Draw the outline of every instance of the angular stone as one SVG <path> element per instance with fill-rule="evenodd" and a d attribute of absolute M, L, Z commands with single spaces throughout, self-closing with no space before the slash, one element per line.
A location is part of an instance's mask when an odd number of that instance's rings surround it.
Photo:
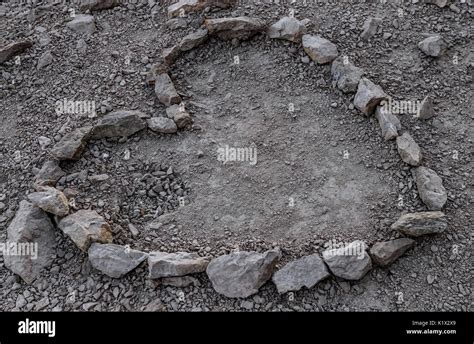
<path fill-rule="evenodd" d="M 96 212 L 92 210 L 80 210 L 60 220 L 58 227 L 67 235 L 71 238 L 74 243 L 83 251 L 87 251 L 93 242 L 104 243 L 104 244 L 112 242 L 112 235 L 110 226 L 105 220 L 105 219 Z"/>
<path fill-rule="evenodd" d="M 69 204 L 67 199 L 65 195 L 60 191 L 52 187 L 42 187 L 39 192 L 32 193 L 28 195 L 28 198 L 32 204 L 40 208 L 46 212 L 62 217 L 68 215 L 69 211 Z"/>
<path fill-rule="evenodd" d="M 181 28 L 186 28 L 188 25 L 185 19 L 183 18 L 175 18 L 168 20 L 166 23 L 166 27 L 172 30 L 183 29 Z"/>
<path fill-rule="evenodd" d="M 181 41 L 179 45 L 180 50 L 183 52 L 188 51 L 195 48 L 203 43 L 207 40 L 208 36 L 208 30 L 204 29 L 198 29 L 198 30 L 192 33 L 185 36 Z"/>
<path fill-rule="evenodd" d="M 381 87 L 375 84 L 367 78 L 361 78 L 360 83 L 359 81 L 357 92 L 354 99 L 354 106 L 366 115 L 372 114 L 375 110 L 377 106 L 382 100 L 387 99 L 387 96 Z"/>
<path fill-rule="evenodd" d="M 411 213 L 403 215 L 391 226 L 391 229 L 412 237 L 419 237 L 425 235 L 443 233 L 447 227 L 447 220 L 444 213 L 437 211 L 430 212 L 423 212 Z"/>
<path fill-rule="evenodd" d="M 67 23 L 66 26 L 70 29 L 76 32 L 88 35 L 90 35 L 96 31 L 95 20 L 93 16 L 91 15 L 85 15 L 79 14 L 81 15 L 76 15 L 73 20 Z"/>
<path fill-rule="evenodd" d="M 332 76 L 338 88 L 344 93 L 351 93 L 356 92 L 360 80 L 364 74 L 364 72 L 361 68 L 357 67 L 350 62 L 347 58 L 342 56 L 335 59 L 332 64 L 331 71 Z"/>
<path fill-rule="evenodd" d="M 113 278 L 119 278 L 133 270 L 148 257 L 147 253 L 132 249 L 126 246 L 122 246 L 113 244 L 103 244 L 93 243 L 88 250 L 88 257 L 92 267 Z"/>
<path fill-rule="evenodd" d="M 398 133 L 401 129 L 401 124 L 397 116 L 393 114 L 388 108 L 388 107 L 384 105 L 384 101 L 382 101 L 381 106 L 377 106 L 375 113 L 375 116 L 378 121 L 379 125 L 381 129 L 381 133 L 386 141 L 396 138 L 398 135 Z"/>
<path fill-rule="evenodd" d="M 155 84 L 155 80 L 158 75 L 168 73 L 169 69 L 168 65 L 167 65 L 163 63 L 155 63 L 150 69 L 150 70 L 146 76 L 146 84 L 150 86 L 156 85 Z"/>
<path fill-rule="evenodd" d="M 81 0 L 80 7 L 81 11 L 87 11 L 85 10 L 96 11 L 103 10 L 112 8 L 119 5 L 120 4 L 120 0 Z"/>
<path fill-rule="evenodd" d="M 410 133 L 406 132 L 402 135 L 397 137 L 396 140 L 398 152 L 402 160 L 406 163 L 413 166 L 417 166 L 421 163 L 422 155 L 421 150 L 419 146 L 409 134 Z"/>
<path fill-rule="evenodd" d="M 324 64 L 328 63 L 332 61 L 338 57 L 338 53 L 337 46 L 328 40 L 323 38 L 319 36 L 315 36 L 306 34 L 302 38 L 302 42 L 304 51 L 309 55 L 311 59 L 319 64 Z"/>
<path fill-rule="evenodd" d="M 144 119 L 147 115 L 139 111 L 119 110 L 108 114 L 102 118 L 99 124 L 94 127 L 93 134 L 94 138 L 119 137 L 128 137 L 145 128 L 146 128 L 146 123 Z"/>
<path fill-rule="evenodd" d="M 195 253 L 188 253 L 184 252 L 170 253 L 154 251 L 150 253 L 148 258 L 149 274 L 149 278 L 153 279 L 165 277 L 173 277 L 182 276 L 190 274 L 204 272 L 209 262 L 209 258 L 205 257 L 201 257 Z"/>
<path fill-rule="evenodd" d="M 215 258 L 209 264 L 206 271 L 215 291 L 228 297 L 235 298 L 245 298 L 257 293 L 260 287 L 270 279 L 277 263 L 281 257 L 281 253 L 280 249 L 273 249 L 262 254 L 254 252 L 235 252 Z"/>
<path fill-rule="evenodd" d="M 274 39 L 282 39 L 294 42 L 300 42 L 302 36 L 306 31 L 305 25 L 294 17 L 283 17 L 277 22 L 270 26 L 267 32 L 268 37 Z"/>
<path fill-rule="evenodd" d="M 167 116 L 175 122 L 177 127 L 181 129 L 186 127 L 187 126 L 192 124 L 192 119 L 189 113 L 186 112 L 183 105 L 179 104 L 180 105 L 173 105 L 167 108 L 166 111 Z"/>
<path fill-rule="evenodd" d="M 287 264 L 273 275 L 272 279 L 276 286 L 279 293 L 281 294 L 290 291 L 297 291 L 304 287 L 311 288 L 324 279 L 330 276 L 325 264 L 318 254 L 315 254 L 306 256 Z"/>
<path fill-rule="evenodd" d="M 377 265 L 382 266 L 387 266 L 393 263 L 397 259 L 404 254 L 407 250 L 411 248 L 415 245 L 414 239 L 404 238 L 397 239 L 383 242 L 378 242 L 373 245 L 370 250 L 370 254 L 373 260 Z"/>
<path fill-rule="evenodd" d="M 416 117 L 420 119 L 429 119 L 433 117 L 435 115 L 434 110 L 432 99 L 428 96 L 426 96 L 423 100 L 419 107 L 417 111 Z"/>
<path fill-rule="evenodd" d="M 153 117 L 149 119 L 148 118 L 147 123 L 149 128 L 153 131 L 160 133 L 165 133 L 167 134 L 172 133 L 176 133 L 178 129 L 173 119 L 162 117 Z"/>
<path fill-rule="evenodd" d="M 229 40 L 234 38 L 244 40 L 249 38 L 260 32 L 264 29 L 265 25 L 264 21 L 260 19 L 242 16 L 240 17 L 225 18 L 209 19 L 205 19 L 205 24 L 210 34 L 216 34 L 220 38 L 224 40 Z"/>
<path fill-rule="evenodd" d="M 76 129 L 69 133 L 63 136 L 63 138 L 51 149 L 51 153 L 56 159 L 61 160 L 79 160 L 87 144 L 87 142 L 91 136 L 92 131 L 92 127 L 89 126 Z"/>
<path fill-rule="evenodd" d="M 12 57 L 17 55 L 21 53 L 25 50 L 31 47 L 34 44 L 30 41 L 28 40 L 20 40 L 22 41 L 13 42 L 7 45 L 0 48 L 0 64 L 2 64 L 12 58 Z"/>
<path fill-rule="evenodd" d="M 377 17 L 371 17 L 367 18 L 363 25 L 362 30 L 363 30 L 360 36 L 362 40 L 367 41 L 376 34 L 377 30 L 379 26 L 382 22 L 382 19 Z"/>
<path fill-rule="evenodd" d="M 414 175 L 419 195 L 423 202 L 428 208 L 430 210 L 441 210 L 447 202 L 447 194 L 446 190 L 443 185 L 442 179 L 438 176 L 434 170 L 424 167 L 419 167 L 415 170 Z"/>
<path fill-rule="evenodd" d="M 434 35 L 429 37 L 428 37 L 420 42 L 418 44 L 418 48 L 424 53 L 429 56 L 435 57 L 439 57 L 440 56 L 444 53 L 446 49 L 446 45 L 444 41 L 440 35 Z"/>
<path fill-rule="evenodd" d="M 34 184 L 38 186 L 55 186 L 58 180 L 66 174 L 59 166 L 58 162 L 53 160 L 45 162 L 40 170 L 34 179 Z"/>
<path fill-rule="evenodd" d="M 432 4 L 434 4 L 441 8 L 445 7 L 448 3 L 449 0 L 428 0 L 425 2 Z"/>
<path fill-rule="evenodd" d="M 366 252 L 367 246 L 363 241 L 356 241 L 339 248 L 331 248 L 323 251 L 323 258 L 332 273 L 338 277 L 349 280 L 358 280 L 365 276 L 368 271 L 372 268 L 372 263 L 370 257 Z"/>
<path fill-rule="evenodd" d="M 54 59 L 53 56 L 50 51 L 46 51 L 48 52 L 43 53 L 39 59 L 37 64 L 37 68 L 38 70 L 43 68 L 49 65 L 53 62 Z"/>
<path fill-rule="evenodd" d="M 161 103 L 169 107 L 174 104 L 178 104 L 181 103 L 181 98 L 178 94 L 171 79 L 168 74 L 162 74 L 157 76 L 155 80 L 155 93 Z"/>
<path fill-rule="evenodd" d="M 162 53 L 162 57 L 165 62 L 168 66 L 171 66 L 177 59 L 181 53 L 181 50 L 179 44 L 178 44 L 168 48 L 164 49 Z"/>
<path fill-rule="evenodd" d="M 56 235 L 53 224 L 46 213 L 37 207 L 26 201 L 21 201 L 17 213 L 7 229 L 7 240 L 11 251 L 13 243 L 18 250 L 15 252 L 3 252 L 5 266 L 10 270 L 21 277 L 28 284 L 32 283 L 40 274 L 42 270 L 52 264 L 56 256 Z M 19 255 L 20 251 L 24 253 Z"/>

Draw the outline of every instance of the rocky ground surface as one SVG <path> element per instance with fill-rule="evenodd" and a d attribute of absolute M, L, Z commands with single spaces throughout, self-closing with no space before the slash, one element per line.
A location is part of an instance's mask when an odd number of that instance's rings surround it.
<path fill-rule="evenodd" d="M 88 258 L 62 231 L 56 231 L 57 259 L 30 285 L 6 268 L 0 257 L 0 310 L 18 310 L 281 311 L 371 311 L 473 311 L 472 201 L 473 103 L 473 8 L 463 3 L 442 8 L 426 4 L 334 3 L 317 5 L 246 3 L 226 9 L 209 8 L 168 22 L 166 6 L 150 6 L 153 1 L 131 1 L 126 5 L 94 13 L 95 32 L 78 33 L 66 26 L 80 10 L 64 4 L 30 8 L 1 4 L 0 46 L 23 39 L 35 41 L 32 47 L 0 66 L 0 242 L 6 242 L 6 231 L 22 201 L 34 191 L 31 181 L 51 154 L 50 148 L 72 129 L 96 123 L 103 116 L 118 109 L 139 110 L 150 116 L 164 115 L 165 108 L 144 81 L 152 64 L 159 61 L 162 51 L 202 26 L 204 18 L 251 16 L 272 24 L 293 10 L 296 19 L 308 19 L 307 32 L 322 35 L 338 46 L 339 54 L 347 57 L 395 99 L 422 100 L 428 93 L 434 100 L 435 117 L 423 121 L 407 114 L 399 116 L 402 128 L 407 129 L 422 149 L 424 165 L 438 171 L 449 194 L 445 210 L 449 225 L 445 232 L 417 240 L 416 246 L 388 268 L 374 268 L 360 281 L 351 282 L 331 276 L 314 287 L 281 296 L 271 281 L 248 299 L 232 299 L 216 293 L 205 273 L 195 274 L 189 286 L 179 288 L 149 279 L 145 264 L 118 280 L 95 271 Z M 353 106 L 353 98 L 333 88 L 330 66 L 312 63 L 299 44 L 270 39 L 261 33 L 248 41 L 222 41 L 214 38 L 181 56 L 169 73 L 194 122 L 192 126 L 175 134 L 157 134 L 148 129 L 124 139 L 102 139 L 89 142 L 80 161 L 60 163 L 66 174 L 56 186 L 65 193 L 73 210 L 92 208 L 109 222 L 116 243 L 144 251 L 193 252 L 203 256 L 217 256 L 237 250 L 264 251 L 279 246 L 283 254 L 279 267 L 293 259 L 323 251 L 325 241 L 349 242 L 361 239 L 368 244 L 401 236 L 389 228 L 403 212 L 427 211 L 417 194 L 411 167 L 400 160 L 395 141 L 384 141 L 375 117 L 365 117 Z M 217 148 L 222 146 L 258 148 L 258 163 L 238 162 L 224 164 L 217 159 Z M 64 99 L 96 102 L 97 115 L 56 113 L 56 102 Z M 434 33 L 442 35 L 448 49 L 438 58 L 427 57 L 418 47 L 419 42 Z M 382 18 L 373 36 L 363 32 L 368 17 Z"/>

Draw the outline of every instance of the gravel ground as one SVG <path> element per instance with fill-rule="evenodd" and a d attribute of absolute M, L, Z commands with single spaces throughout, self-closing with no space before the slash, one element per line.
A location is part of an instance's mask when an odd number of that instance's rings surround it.
<path fill-rule="evenodd" d="M 311 289 L 280 295 L 270 281 L 249 299 L 229 299 L 215 292 L 205 274 L 197 274 L 195 285 L 177 289 L 148 279 L 144 263 L 122 279 L 112 279 L 93 269 L 86 256 L 60 230 L 57 234 L 57 258 L 32 285 L 27 285 L 5 267 L 0 257 L 0 310 L 171 311 L 472 311 L 474 298 L 472 240 L 473 73 L 473 8 L 466 3 L 442 8 L 425 4 L 337 3 L 315 5 L 246 3 L 227 9 L 208 9 L 185 17 L 181 28 L 170 27 L 165 6 L 150 7 L 146 0 L 94 13 L 97 30 L 88 37 L 73 32 L 65 26 L 71 19 L 70 6 L 62 5 L 34 9 L 3 4 L 0 45 L 26 37 L 36 43 L 16 59 L 0 65 L 0 242 L 6 241 L 6 230 L 20 203 L 33 190 L 31 180 L 49 156 L 48 147 L 41 148 L 39 137 L 47 137 L 53 146 L 69 130 L 97 122 L 105 114 L 118 109 L 139 110 L 153 116 L 166 112 L 144 79 L 152 64 L 160 60 L 161 52 L 201 26 L 205 17 L 252 16 L 271 24 L 294 9 L 296 19 L 309 19 L 308 32 L 324 36 L 396 100 L 422 100 L 428 93 L 434 98 L 436 117 L 423 122 L 410 115 L 399 115 L 402 124 L 422 148 L 425 165 L 438 171 L 449 194 L 445 211 L 450 225 L 444 233 L 417 240 L 417 246 L 388 268 L 374 268 L 361 281 L 351 282 L 333 277 Z M 76 209 L 92 208 L 105 217 L 113 228 L 114 242 L 142 250 L 183 251 L 215 256 L 239 249 L 262 251 L 277 246 L 283 248 L 283 262 L 322 250 L 328 240 L 349 242 L 360 238 L 368 243 L 399 237 L 389 227 L 402 213 L 427 210 L 417 195 L 410 167 L 400 161 L 395 141 L 383 141 L 376 119 L 361 116 L 353 107 L 351 98 L 332 87 L 330 67 L 307 62 L 301 44 L 272 40 L 262 34 L 243 42 L 211 40 L 182 56 L 169 73 L 193 118 L 194 126 L 175 135 L 161 135 L 145 130 L 127 139 L 92 141 L 79 161 L 61 164 L 67 175 L 58 183 Z M 253 144 L 258 148 L 258 163 L 223 163 L 216 159 L 218 146 L 248 147 Z M 425 57 L 416 44 L 433 32 L 442 35 L 449 48 L 439 60 Z M 56 101 L 65 99 L 96 102 L 97 116 L 56 113 Z M 161 187 L 174 189 L 169 198 L 152 194 L 145 175 L 158 171 L 167 173 Z M 384 19 L 376 35 L 367 43 L 358 39 L 364 22 L 370 15 Z M 48 50 L 54 56 L 51 65 L 38 69 L 38 60 Z M 96 181 L 88 177 L 107 174 L 107 179 Z M 129 224 L 139 231 L 133 236 Z M 287 111 L 290 103 L 296 111 Z"/>

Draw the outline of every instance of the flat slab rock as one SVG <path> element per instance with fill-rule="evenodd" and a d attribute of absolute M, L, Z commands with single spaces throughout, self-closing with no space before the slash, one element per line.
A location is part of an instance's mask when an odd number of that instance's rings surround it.
<path fill-rule="evenodd" d="M 2 64 L 7 61 L 9 60 L 16 55 L 20 54 L 21 53 L 25 50 L 31 47 L 33 44 L 31 41 L 27 40 L 22 40 L 14 42 L 0 48 L 0 64 Z"/>
<path fill-rule="evenodd" d="M 133 270 L 148 257 L 147 253 L 132 249 L 128 247 L 112 244 L 103 244 L 93 243 L 88 250 L 88 257 L 92 267 L 113 278 L 119 278 Z"/>
<path fill-rule="evenodd" d="M 206 272 L 216 292 L 231 298 L 246 298 L 258 292 L 259 288 L 271 278 L 277 263 L 281 257 L 281 253 L 280 249 L 273 249 L 264 253 L 248 252 L 235 252 L 215 258 L 208 265 Z"/>
<path fill-rule="evenodd" d="M 297 42 L 301 41 L 301 36 L 305 33 L 306 29 L 305 25 L 300 21 L 293 17 L 283 17 L 278 21 L 270 26 L 267 31 L 268 37 L 274 39 L 282 39 L 287 40 L 293 42 Z"/>
<path fill-rule="evenodd" d="M 52 187 L 42 187 L 40 191 L 29 194 L 28 197 L 31 203 L 40 208 L 46 212 L 62 217 L 68 215 L 69 211 L 69 204 L 67 199 L 65 195 L 60 191 Z"/>
<path fill-rule="evenodd" d="M 312 255 L 306 256 L 287 264 L 279 270 L 273 274 L 272 280 L 276 286 L 279 293 L 285 293 L 289 291 L 297 291 L 304 287 L 311 288 L 324 279 L 330 276 L 325 264 L 318 254 L 314 254 Z"/>
<path fill-rule="evenodd" d="M 184 252 L 171 253 L 155 251 L 156 252 L 150 252 L 148 259 L 149 273 L 149 278 L 152 279 L 167 277 L 171 277 L 184 276 L 190 274 L 204 272 L 209 263 L 209 258 L 205 257 L 201 257 L 197 254 Z"/>
<path fill-rule="evenodd" d="M 208 30 L 210 34 L 216 34 L 220 38 L 224 40 L 236 39 L 240 39 L 244 40 L 249 38 L 260 32 L 264 29 L 265 25 L 264 21 L 260 19 L 242 16 L 240 17 L 223 18 L 211 19 L 205 19 L 205 25 Z"/>
<path fill-rule="evenodd" d="M 101 138 L 122 137 L 129 137 L 137 132 L 146 128 L 145 118 L 150 117 L 141 111 L 119 110 L 108 114 L 102 118 L 98 125 L 95 126 L 93 132 L 93 137 L 97 139 Z"/>
<path fill-rule="evenodd" d="M 421 163 L 422 157 L 421 149 L 415 141 L 407 131 L 404 134 L 396 138 L 397 148 L 399 154 L 402 160 L 406 163 L 413 166 L 417 166 Z"/>
<path fill-rule="evenodd" d="M 414 239 L 404 238 L 397 239 L 383 242 L 378 242 L 373 245 L 369 251 L 373 261 L 380 266 L 387 266 L 393 263 L 397 259 L 405 253 L 410 248 L 414 247 L 415 243 Z"/>
<path fill-rule="evenodd" d="M 360 80 L 365 72 L 361 68 L 357 67 L 344 57 L 341 56 L 335 59 L 332 64 L 331 69 L 331 73 L 337 87 L 344 93 L 351 93 L 356 92 Z"/>
<path fill-rule="evenodd" d="M 416 182 L 419 195 L 423 202 L 428 208 L 430 210 L 441 210 L 447 202 L 447 194 L 446 190 L 443 185 L 442 179 L 438 176 L 434 170 L 424 167 L 419 167 L 414 171 L 415 182 Z"/>
<path fill-rule="evenodd" d="M 319 64 L 325 64 L 331 62 L 338 57 L 338 51 L 337 46 L 328 40 L 320 36 L 309 35 L 307 34 L 302 36 L 302 42 L 304 51 L 309 55 L 312 60 Z"/>
<path fill-rule="evenodd" d="M 21 201 L 15 216 L 7 229 L 7 241 L 9 244 L 14 243 L 20 243 L 27 254 L 18 255 L 18 250 L 15 255 L 11 252 L 3 255 L 5 266 L 14 273 L 18 275 L 28 284 L 32 283 L 40 274 L 42 270 L 52 264 L 56 256 L 56 232 L 50 219 L 44 211 L 30 203 L 26 201 Z M 29 250 L 26 251 L 27 247 L 24 245 L 28 245 Z M 20 250 L 20 246 L 14 245 Z M 36 247 L 31 245 L 37 245 Z"/>
<path fill-rule="evenodd" d="M 365 276 L 368 271 L 372 268 L 372 264 L 370 256 L 366 253 L 367 245 L 361 241 L 355 241 L 353 242 L 338 248 L 331 248 L 323 251 L 323 258 L 330 270 L 335 276 L 348 280 L 358 280 Z"/>
<path fill-rule="evenodd" d="M 378 105 L 385 99 L 389 98 L 385 93 L 381 87 L 375 84 L 367 78 L 361 78 L 361 79 L 358 85 L 357 92 L 354 99 L 354 106 L 366 115 L 369 115 L 373 113 Z"/>
<path fill-rule="evenodd" d="M 51 150 L 51 154 L 58 160 L 79 160 L 86 146 L 88 141 L 92 134 L 93 127 L 89 126 L 76 129 L 69 133 L 63 136 L 63 138 L 56 144 L 55 144 Z"/>
<path fill-rule="evenodd" d="M 208 30 L 204 29 L 198 29 L 198 30 L 192 33 L 185 36 L 181 41 L 179 45 L 181 52 L 183 52 L 191 50 L 197 47 L 203 43 L 208 39 Z"/>
<path fill-rule="evenodd" d="M 391 227 L 391 229 L 412 237 L 418 237 L 431 234 L 436 234 L 444 232 L 447 227 L 447 220 L 444 213 L 437 211 L 430 212 L 422 212 L 403 214 Z"/>
<path fill-rule="evenodd" d="M 69 236 L 74 243 L 83 251 L 87 251 L 93 242 L 104 243 L 112 243 L 112 234 L 110 226 L 105 220 L 105 219 L 96 212 L 92 210 L 80 210 L 61 219 L 58 226 L 65 234 Z"/>

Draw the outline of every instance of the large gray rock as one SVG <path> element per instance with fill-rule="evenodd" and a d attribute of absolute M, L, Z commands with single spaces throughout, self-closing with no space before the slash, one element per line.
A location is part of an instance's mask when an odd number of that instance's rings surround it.
<path fill-rule="evenodd" d="M 385 141 L 390 140 L 396 138 L 398 135 L 398 133 L 401 129 L 401 124 L 397 116 L 392 113 L 387 107 L 383 105 L 383 100 L 380 106 L 376 107 L 375 115 L 381 129 L 381 134 L 384 138 Z"/>
<path fill-rule="evenodd" d="M 88 126 L 86 127 L 78 128 L 67 134 L 51 149 L 51 153 L 56 159 L 61 160 L 79 160 L 83 152 L 92 133 L 92 127 Z"/>
<path fill-rule="evenodd" d="M 25 50 L 31 47 L 33 44 L 31 41 L 27 40 L 20 40 L 22 41 L 13 42 L 7 45 L 0 48 L 0 64 L 2 64 L 12 58 L 12 57 L 21 53 Z"/>
<path fill-rule="evenodd" d="M 363 241 L 355 241 L 339 248 L 331 248 L 323 251 L 323 258 L 332 273 L 338 277 L 349 280 L 360 280 L 372 267 L 372 263 L 370 257 L 366 252 L 367 246 Z"/>
<path fill-rule="evenodd" d="M 149 71 L 146 76 L 146 84 L 150 86 L 156 85 L 155 84 L 155 80 L 158 75 L 168 73 L 169 69 L 168 64 L 159 62 L 152 65 Z"/>
<path fill-rule="evenodd" d="M 335 59 L 332 64 L 331 69 L 331 73 L 333 78 L 336 83 L 337 87 L 344 93 L 351 93 L 356 92 L 359 82 L 365 72 L 361 68 L 357 67 L 344 57 L 341 56 Z"/>
<path fill-rule="evenodd" d="M 267 33 L 268 37 L 274 39 L 282 39 L 287 40 L 293 42 L 297 42 L 301 41 L 301 36 L 305 33 L 306 29 L 305 25 L 294 17 L 283 17 L 277 22 L 272 25 L 268 28 Z"/>
<path fill-rule="evenodd" d="M 94 127 L 93 134 L 94 138 L 119 137 L 128 137 L 145 128 L 146 128 L 146 122 L 144 119 L 147 115 L 139 111 L 119 110 L 108 114 L 102 118 L 99 124 Z"/>
<path fill-rule="evenodd" d="M 149 119 L 148 118 L 147 122 L 149 129 L 156 132 L 169 134 L 170 133 L 176 133 L 178 129 L 176 124 L 173 119 L 162 117 L 153 117 Z"/>
<path fill-rule="evenodd" d="M 7 229 L 7 240 L 11 251 L 16 247 L 16 252 L 12 251 L 4 254 L 4 262 L 6 267 L 19 276 L 28 284 L 32 283 L 40 274 L 43 269 L 51 265 L 56 256 L 56 245 L 55 238 L 56 234 L 52 223 L 47 214 L 42 210 L 26 201 L 22 201 L 14 218 Z"/>
<path fill-rule="evenodd" d="M 290 291 L 297 291 L 304 287 L 311 288 L 324 279 L 330 276 L 325 264 L 318 254 L 315 254 L 306 256 L 287 264 L 273 275 L 272 279 L 276 286 L 279 293 L 284 293 Z"/>
<path fill-rule="evenodd" d="M 242 17 L 221 18 L 213 19 L 205 19 L 205 24 L 210 34 L 216 34 L 220 38 L 224 40 L 236 39 L 240 39 L 244 40 L 249 38 L 262 31 L 265 26 L 265 22 L 261 19 L 242 16 Z"/>
<path fill-rule="evenodd" d="M 188 51 L 197 47 L 203 43 L 208 39 L 208 30 L 204 29 L 198 29 L 198 30 L 192 33 L 185 36 L 181 41 L 179 45 L 180 50 L 183 52 Z"/>
<path fill-rule="evenodd" d="M 161 74 L 156 77 L 155 82 L 155 87 L 154 91 L 160 102 L 166 106 L 170 106 L 174 104 L 178 104 L 181 103 L 181 98 L 178 94 L 171 79 L 168 74 Z"/>
<path fill-rule="evenodd" d="M 91 15 L 84 15 L 80 14 L 75 16 L 72 21 L 68 22 L 66 26 L 73 31 L 83 34 L 88 35 L 90 35 L 96 31 L 95 20 L 93 16 Z"/>
<path fill-rule="evenodd" d="M 422 200 L 429 210 L 441 210 L 444 206 L 447 200 L 447 194 L 446 190 L 443 185 L 442 179 L 431 169 L 424 167 L 418 167 L 414 173 L 419 195 Z"/>
<path fill-rule="evenodd" d="M 447 227 L 447 220 L 444 213 L 437 211 L 430 212 L 425 212 L 411 213 L 403 215 L 393 224 L 392 223 L 391 229 L 412 237 L 417 237 L 430 234 L 435 234 L 442 233 Z"/>
<path fill-rule="evenodd" d="M 444 41 L 440 35 L 434 35 L 429 37 L 428 37 L 420 42 L 418 44 L 419 49 L 428 56 L 437 57 L 441 56 L 445 51 L 446 49 L 446 45 Z"/>
<path fill-rule="evenodd" d="M 414 140 L 408 132 L 405 132 L 404 134 L 396 138 L 397 148 L 399 154 L 402 160 L 406 163 L 413 166 L 417 166 L 421 163 L 422 155 L 421 150 L 418 144 Z"/>
<path fill-rule="evenodd" d="M 448 4 L 449 0 L 427 0 L 426 3 L 433 4 L 437 5 L 438 7 L 442 8 L 446 6 Z"/>
<path fill-rule="evenodd" d="M 113 278 L 119 278 L 123 276 L 134 269 L 148 257 L 147 253 L 131 249 L 128 247 L 112 244 L 103 244 L 93 243 L 88 250 L 88 257 L 92 267 Z"/>
<path fill-rule="evenodd" d="M 359 81 L 357 92 L 354 99 L 354 106 L 366 115 L 369 115 L 373 113 L 379 103 L 388 97 L 385 93 L 381 87 L 375 84 L 367 78 L 361 78 L 360 83 Z"/>
<path fill-rule="evenodd" d="M 434 110 L 432 99 L 428 96 L 426 96 L 423 100 L 419 107 L 417 111 L 416 117 L 420 119 L 429 119 L 433 117 L 435 115 Z"/>
<path fill-rule="evenodd" d="M 228 297 L 237 298 L 245 298 L 258 292 L 258 289 L 270 279 L 277 263 L 281 257 L 281 253 L 280 249 L 266 251 L 262 254 L 254 252 L 235 252 L 215 258 L 209 264 L 206 271 L 215 291 Z"/>
<path fill-rule="evenodd" d="M 92 210 L 80 210 L 60 220 L 58 227 L 67 235 L 71 238 L 74 243 L 83 251 L 87 251 L 92 243 L 94 242 L 107 244 L 112 242 L 112 235 L 110 226 L 105 220 L 105 219 L 96 212 Z"/>
<path fill-rule="evenodd" d="M 171 119 L 175 122 L 177 127 L 181 129 L 187 127 L 187 126 L 192 124 L 192 119 L 189 113 L 185 111 L 183 104 L 179 104 L 181 105 L 175 105 L 169 106 L 166 110 L 167 117 Z"/>
<path fill-rule="evenodd" d="M 28 195 L 28 198 L 32 204 L 40 208 L 46 212 L 62 217 L 68 215 L 69 211 L 69 204 L 67 199 L 65 195 L 60 191 L 52 187 L 42 187 L 39 192 L 35 192 Z"/>
<path fill-rule="evenodd" d="M 36 175 L 34 179 L 35 188 L 42 186 L 55 186 L 58 180 L 62 177 L 66 175 L 66 174 L 60 167 L 57 161 L 53 160 L 49 160 L 44 163 L 42 167 Z"/>
<path fill-rule="evenodd" d="M 380 266 L 387 266 L 393 263 L 397 259 L 404 254 L 407 250 L 411 248 L 415 245 L 414 239 L 404 238 L 397 239 L 383 242 L 378 242 L 373 245 L 369 251 L 373 261 Z"/>
<path fill-rule="evenodd" d="M 338 53 L 337 46 L 328 40 L 319 36 L 315 36 L 306 34 L 302 38 L 302 42 L 304 51 L 309 55 L 312 60 L 319 64 L 324 64 L 328 63 L 332 61 L 338 57 Z"/>
<path fill-rule="evenodd" d="M 92 11 L 96 11 L 100 10 L 109 9 L 119 5 L 120 4 L 120 0 L 81 0 L 80 5 L 80 9 L 83 11 L 89 10 Z"/>
<path fill-rule="evenodd" d="M 376 34 L 377 30 L 379 26 L 382 22 L 382 19 L 377 17 L 371 17 L 367 18 L 363 25 L 362 30 L 363 30 L 360 36 L 362 40 L 367 41 Z"/>
<path fill-rule="evenodd" d="M 209 258 L 205 257 L 201 257 L 195 253 L 178 252 L 174 253 L 160 252 L 156 251 L 150 253 L 148 257 L 149 274 L 149 278 L 153 279 L 165 277 L 173 277 L 182 276 L 190 274 L 204 272 L 209 263 Z"/>

